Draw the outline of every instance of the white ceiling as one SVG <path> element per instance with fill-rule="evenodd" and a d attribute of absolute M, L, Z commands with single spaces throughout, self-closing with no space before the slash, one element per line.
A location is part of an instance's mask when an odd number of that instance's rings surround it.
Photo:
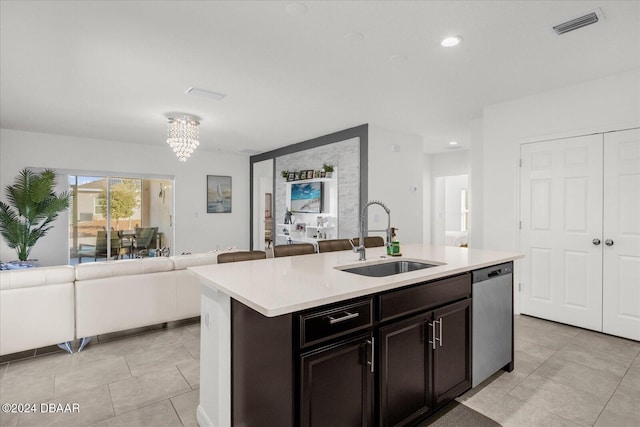
<path fill-rule="evenodd" d="M 449 140 L 458 139 L 463 145 L 469 142 L 469 120 L 480 118 L 484 106 L 575 84 L 640 67 L 640 1 L 344 1 L 338 2 L 210 1 L 0 1 L 0 126 L 4 128 L 148 144 L 166 144 L 166 112 L 181 111 L 201 116 L 201 149 L 239 152 L 246 149 L 265 151 L 365 123 L 423 136 L 427 153 L 442 150 Z M 550 27 L 592 10 L 600 6 L 606 20 L 560 37 Z M 228 94 L 221 102 L 183 94 L 190 86 Z M 456 34 L 465 38 L 461 46 L 445 49 L 438 44 L 444 36 Z M 286 7 L 306 5 L 306 14 L 290 14 Z M 344 36 L 355 31 L 364 35 L 360 41 Z"/>

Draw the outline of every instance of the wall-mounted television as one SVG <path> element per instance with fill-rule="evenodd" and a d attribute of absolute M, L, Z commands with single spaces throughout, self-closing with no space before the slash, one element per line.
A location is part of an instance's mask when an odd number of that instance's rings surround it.
<path fill-rule="evenodd" d="M 310 182 L 308 183 L 291 183 L 291 191 L 290 208 L 292 212 L 305 213 L 323 213 L 323 182 Z"/>

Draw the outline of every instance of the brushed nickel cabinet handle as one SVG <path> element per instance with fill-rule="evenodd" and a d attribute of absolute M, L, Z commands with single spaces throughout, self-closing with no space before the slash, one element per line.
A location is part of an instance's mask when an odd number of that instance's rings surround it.
<path fill-rule="evenodd" d="M 370 372 L 374 373 L 374 365 L 375 351 L 374 353 L 375 347 L 375 341 L 373 336 L 372 335 L 371 340 L 370 340 L 365 341 L 370 345 L 371 353 L 371 360 L 366 363 L 370 366 Z"/>
<path fill-rule="evenodd" d="M 337 318 L 336 318 L 332 316 L 327 316 L 328 320 L 329 318 L 329 323 L 333 325 L 334 324 L 346 321 L 355 318 L 359 317 L 360 313 L 356 312 L 357 313 L 351 313 L 347 311 L 344 311 L 345 315 L 341 317 Z"/>
<path fill-rule="evenodd" d="M 609 246 L 613 246 L 614 242 L 614 241 L 610 239 L 606 239 L 605 241 L 605 245 Z"/>
<path fill-rule="evenodd" d="M 436 348 L 436 336 L 435 325 L 437 322 L 435 321 L 427 324 L 431 327 L 432 333 L 431 332 L 432 340 L 427 341 L 432 345 L 432 349 L 435 350 Z"/>
<path fill-rule="evenodd" d="M 600 239 L 596 238 L 595 237 L 592 241 L 593 245 L 597 246 L 601 244 L 601 243 Z"/>

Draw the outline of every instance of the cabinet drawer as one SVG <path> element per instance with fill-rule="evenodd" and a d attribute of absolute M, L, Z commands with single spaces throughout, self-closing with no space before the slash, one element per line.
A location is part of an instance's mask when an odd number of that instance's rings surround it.
<path fill-rule="evenodd" d="M 380 321 L 383 321 L 404 315 L 436 307 L 471 295 L 471 276 L 469 272 L 461 275 L 425 283 L 412 287 L 390 292 L 379 296 Z"/>
<path fill-rule="evenodd" d="M 314 311 L 300 315 L 300 346 L 303 347 L 369 327 L 373 326 L 373 312 L 372 305 L 373 301 L 371 298 L 359 301 L 319 311 Z"/>

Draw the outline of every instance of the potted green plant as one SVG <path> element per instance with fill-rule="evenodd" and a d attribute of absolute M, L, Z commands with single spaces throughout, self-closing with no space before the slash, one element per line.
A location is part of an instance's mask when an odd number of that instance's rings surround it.
<path fill-rule="evenodd" d="M 56 177 L 55 171 L 49 169 L 36 173 L 28 169 L 23 169 L 16 178 L 13 185 L 6 186 L 5 192 L 8 204 L 0 201 L 0 233 L 6 241 L 8 246 L 16 250 L 20 261 L 27 261 L 30 251 L 40 238 L 45 236 L 52 227 L 51 223 L 57 218 L 58 214 L 68 208 L 70 199 L 69 192 L 55 193 Z"/>
<path fill-rule="evenodd" d="M 287 177 L 288 179 L 288 175 L 290 173 L 286 170 L 282 170 L 281 172 L 281 176 L 286 179 Z"/>
<path fill-rule="evenodd" d="M 327 164 L 323 164 L 323 169 L 325 172 L 325 176 L 326 178 L 330 178 L 332 175 L 332 173 L 334 170 L 333 166 Z"/>

